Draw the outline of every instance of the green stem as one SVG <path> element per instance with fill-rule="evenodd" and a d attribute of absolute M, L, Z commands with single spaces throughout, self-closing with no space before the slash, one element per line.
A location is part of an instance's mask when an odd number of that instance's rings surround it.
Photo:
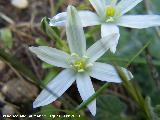
<path fill-rule="evenodd" d="M 139 51 L 135 56 L 134 54 L 134 57 L 128 62 L 126 66 L 128 67 L 140 54 L 150 45 L 151 41 L 148 41 Z"/>
<path fill-rule="evenodd" d="M 122 70 L 120 67 L 115 66 L 116 69 L 118 73 L 124 84 L 124 86 L 127 90 L 128 92 L 132 97 L 138 105 L 139 107 L 143 112 L 145 116 L 146 120 L 152 120 L 149 113 L 148 114 L 148 109 L 146 109 L 145 102 L 146 104 L 145 100 L 142 95 L 139 88 L 134 84 L 130 81 L 128 79 L 126 75 Z"/>
<path fill-rule="evenodd" d="M 108 61 L 119 62 L 128 63 L 131 61 L 127 58 L 121 58 L 109 56 L 110 57 L 106 56 L 108 57 L 104 57 L 98 60 L 101 62 L 105 62 Z M 133 60 L 135 61 L 132 61 L 132 64 L 139 64 L 146 65 L 147 63 L 145 59 L 139 57 Z M 153 60 L 153 64 L 157 66 L 160 66 L 160 61 L 156 60 Z M 126 64 L 126 66 L 127 66 L 127 65 Z"/>
<path fill-rule="evenodd" d="M 105 84 L 94 93 L 96 94 L 94 94 L 87 100 L 79 105 L 75 110 L 75 111 L 79 111 L 86 107 L 88 105 L 95 99 L 97 98 L 95 97 L 97 97 L 105 90 L 107 89 L 105 88 L 108 88 L 110 84 L 108 83 Z"/>

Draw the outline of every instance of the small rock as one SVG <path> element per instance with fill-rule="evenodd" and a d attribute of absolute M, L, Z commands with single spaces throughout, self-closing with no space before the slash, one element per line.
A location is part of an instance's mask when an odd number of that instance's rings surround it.
<path fill-rule="evenodd" d="M 5 115 L 12 115 L 16 113 L 16 110 L 13 106 L 9 105 L 6 104 L 2 109 L 2 114 Z"/>
<path fill-rule="evenodd" d="M 24 9 L 28 7 L 28 0 L 11 0 L 11 4 L 16 7 L 20 9 Z"/>
<path fill-rule="evenodd" d="M 4 62 L 0 60 L 0 71 L 4 70 L 5 66 L 6 66 Z"/>
<path fill-rule="evenodd" d="M 62 104 L 60 101 L 57 100 L 52 103 L 54 107 L 55 106 L 57 108 L 61 108 Z"/>
<path fill-rule="evenodd" d="M 8 100 L 14 103 L 24 103 L 32 100 L 37 96 L 38 92 L 38 88 L 34 85 L 24 80 L 14 79 L 12 80 L 7 82 L 2 88 L 2 92 L 5 96 L 7 99 Z"/>
<path fill-rule="evenodd" d="M 5 98 L 4 97 L 0 91 L 0 101 L 4 101 Z"/>

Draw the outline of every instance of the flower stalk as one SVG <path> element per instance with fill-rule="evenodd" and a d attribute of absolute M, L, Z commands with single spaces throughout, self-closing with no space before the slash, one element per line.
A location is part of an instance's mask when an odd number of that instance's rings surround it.
<path fill-rule="evenodd" d="M 75 110 L 75 111 L 79 111 L 83 109 L 93 101 L 101 94 L 102 94 L 102 92 L 106 90 L 110 85 L 109 83 L 106 83 L 96 91 L 95 94 L 94 94 L 88 99 L 79 105 Z"/>
<path fill-rule="evenodd" d="M 133 99 L 137 104 L 140 109 L 141 109 L 144 114 L 144 116 L 146 119 L 147 120 L 155 120 L 152 116 L 152 112 L 151 114 L 152 110 L 151 112 L 150 107 L 149 105 L 150 105 L 148 102 L 148 97 L 144 98 L 141 93 L 139 87 L 134 83 L 128 80 L 128 77 L 127 79 L 126 75 L 119 67 L 115 66 L 116 69 L 119 75 L 123 82 L 123 84 L 126 89 Z"/>

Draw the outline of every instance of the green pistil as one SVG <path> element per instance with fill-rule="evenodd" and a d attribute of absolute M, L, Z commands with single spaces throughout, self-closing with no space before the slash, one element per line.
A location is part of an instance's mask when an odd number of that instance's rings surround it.
<path fill-rule="evenodd" d="M 107 6 L 106 9 L 105 13 L 106 11 L 106 16 L 110 17 L 114 17 L 116 12 L 116 9 L 112 6 Z"/>

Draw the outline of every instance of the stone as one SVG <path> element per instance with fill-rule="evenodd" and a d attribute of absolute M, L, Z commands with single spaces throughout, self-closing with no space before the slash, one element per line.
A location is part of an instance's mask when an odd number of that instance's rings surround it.
<path fill-rule="evenodd" d="M 11 0 L 11 4 L 16 7 L 20 9 L 23 9 L 27 8 L 29 3 L 28 4 L 28 0 Z"/>
<path fill-rule="evenodd" d="M 8 101 L 15 103 L 25 103 L 29 101 L 32 101 L 38 94 L 38 88 L 34 85 L 29 82 L 28 82 L 24 80 L 16 79 L 12 79 L 14 80 L 11 80 L 4 84 L 4 86 L 2 88 L 2 93 L 4 94 Z"/>

